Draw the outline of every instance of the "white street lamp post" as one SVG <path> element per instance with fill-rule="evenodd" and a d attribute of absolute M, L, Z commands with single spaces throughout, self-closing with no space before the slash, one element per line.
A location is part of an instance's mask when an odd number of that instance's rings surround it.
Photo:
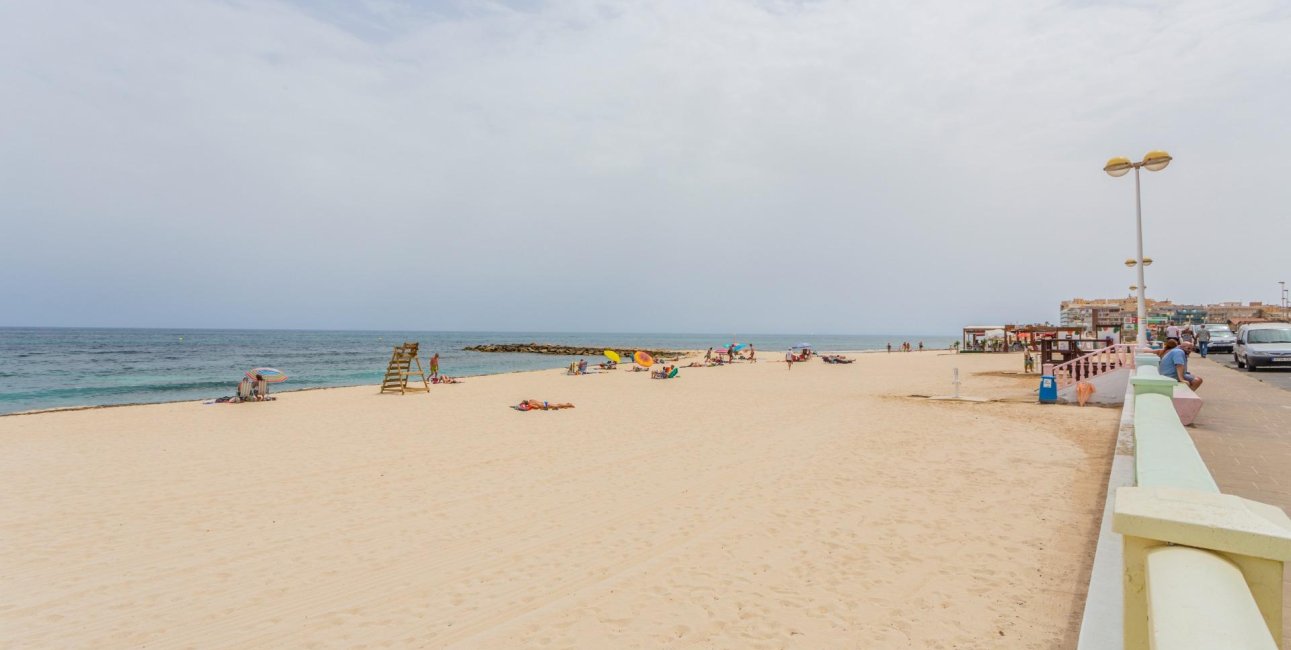
<path fill-rule="evenodd" d="M 1144 271 L 1145 261 L 1143 255 L 1143 238 L 1140 181 L 1139 171 L 1140 167 L 1145 167 L 1150 171 L 1160 171 L 1170 163 L 1172 157 L 1164 151 L 1152 151 L 1145 155 L 1141 162 L 1135 163 L 1124 157 L 1110 158 L 1103 170 L 1112 177 L 1121 177 L 1132 169 L 1135 173 L 1136 207 L 1137 256 L 1134 261 L 1137 268 L 1137 314 L 1136 343 L 1141 348 L 1147 346 L 1146 331 L 1146 308 Z"/>

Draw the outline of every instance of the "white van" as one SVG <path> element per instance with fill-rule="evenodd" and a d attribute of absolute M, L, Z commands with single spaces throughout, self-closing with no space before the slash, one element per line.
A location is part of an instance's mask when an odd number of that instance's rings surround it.
<path fill-rule="evenodd" d="M 1243 367 L 1252 372 L 1260 368 L 1277 367 L 1291 368 L 1291 323 L 1254 323 L 1242 326 L 1237 333 L 1234 350 L 1234 360 L 1239 368 Z"/>

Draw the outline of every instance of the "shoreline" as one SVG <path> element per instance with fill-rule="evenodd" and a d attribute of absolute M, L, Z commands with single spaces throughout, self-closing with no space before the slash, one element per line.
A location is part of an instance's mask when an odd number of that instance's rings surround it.
<path fill-rule="evenodd" d="M 211 398 L 202 399 L 185 399 L 104 404 L 80 405 L 0 413 L 0 418 L 8 417 L 38 415 L 50 413 L 69 412 L 137 406 L 149 406 L 186 403 L 203 403 Z M 379 389 L 380 383 L 369 383 L 322 386 L 315 386 L 287 389 L 273 389 L 270 395 L 371 386 Z M 547 369 L 520 369 L 478 374 L 449 375 L 457 378 L 477 378 L 522 373 L 541 373 L 564 369 L 559 367 Z M 859 355 L 865 354 L 884 353 L 885 349 L 868 349 L 864 350 L 828 351 L 823 353 L 832 354 Z M 703 354 L 706 350 L 680 350 L 682 355 L 673 361 L 678 363 L 694 356 Z M 923 353 L 938 352 L 958 353 L 952 350 L 928 348 Z M 773 358 L 770 362 L 780 362 Z"/>
<path fill-rule="evenodd" d="M 438 350 L 443 368 L 454 375 L 471 376 L 556 367 L 571 357 L 522 353 L 509 354 L 466 352 L 462 348 L 502 341 L 541 341 L 543 346 L 598 349 L 597 354 L 586 356 L 593 362 L 600 360 L 599 350 L 666 349 L 672 351 L 704 350 L 723 338 L 752 342 L 766 354 L 801 341 L 813 342 L 818 350 L 881 349 L 888 339 L 870 335 L 813 336 L 809 335 L 773 335 L 746 337 L 679 334 L 429 332 L 300 330 L 187 330 L 116 328 L 11 328 L 0 333 L 0 413 L 9 414 L 126 404 L 145 404 L 204 399 L 230 394 L 245 369 L 264 365 L 281 369 L 293 378 L 281 387 L 291 390 L 380 383 L 389 358 L 392 341 L 419 341 L 425 356 Z M 929 338 L 929 347 L 946 347 L 952 338 Z"/>
<path fill-rule="evenodd" d="M 185 399 L 148 402 L 135 402 L 115 404 L 85 405 L 0 413 L 0 417 L 22 416 L 52 413 L 81 411 L 124 407 L 190 403 L 204 404 L 208 400 L 217 398 L 206 398 L 202 399 Z M 316 386 L 288 389 L 271 389 L 270 395 L 350 388 L 367 387 L 379 388 L 381 383 L 365 384 L 348 384 L 328 386 Z M 458 379 L 497 376 L 521 373 L 539 373 L 557 371 L 565 368 L 551 368 L 547 369 L 522 369 L 476 374 L 448 375 Z M 688 358 L 697 351 L 679 351 L 683 354 L 677 361 Z M 236 382 L 232 385 L 236 391 Z"/>

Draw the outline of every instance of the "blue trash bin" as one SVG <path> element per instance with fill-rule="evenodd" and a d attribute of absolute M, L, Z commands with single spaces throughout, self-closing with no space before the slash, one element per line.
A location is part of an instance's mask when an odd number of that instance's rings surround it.
<path fill-rule="evenodd" d="M 1057 389 L 1055 377 L 1052 375 L 1042 375 L 1039 390 L 1039 402 L 1048 404 L 1057 403 Z"/>

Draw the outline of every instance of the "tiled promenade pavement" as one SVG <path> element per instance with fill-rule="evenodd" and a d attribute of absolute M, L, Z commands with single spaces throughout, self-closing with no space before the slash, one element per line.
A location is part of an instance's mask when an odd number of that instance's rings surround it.
<path fill-rule="evenodd" d="M 1279 506 L 1291 515 L 1291 391 L 1251 378 L 1242 371 L 1237 371 L 1193 355 L 1189 361 L 1190 370 L 1205 380 L 1198 392 L 1205 402 L 1190 431 L 1195 444 L 1222 492 Z M 1284 579 L 1283 635 L 1285 647 L 1291 647 L 1291 635 L 1287 632 L 1291 619 L 1291 570 Z"/>

